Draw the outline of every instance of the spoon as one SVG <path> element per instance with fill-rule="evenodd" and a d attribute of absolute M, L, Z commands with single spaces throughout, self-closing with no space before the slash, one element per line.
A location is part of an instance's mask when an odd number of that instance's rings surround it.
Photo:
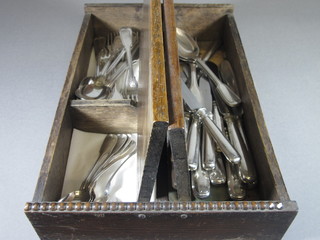
<path fill-rule="evenodd" d="M 95 200 L 97 201 L 104 202 L 108 201 L 108 199 L 110 195 L 111 190 L 112 182 L 116 175 L 119 171 L 124 165 L 136 152 L 136 142 L 132 140 L 129 145 L 126 151 L 125 152 L 125 156 L 122 158 L 123 160 L 119 166 L 117 168 L 112 174 L 109 178 L 107 183 L 105 187 L 104 195 L 105 196 Z"/>
<path fill-rule="evenodd" d="M 119 75 L 117 81 L 115 81 L 116 89 L 117 89 L 119 93 L 123 94 L 125 90 L 126 86 L 126 79 L 128 78 L 129 72 L 129 68 L 127 64 L 128 63 L 123 63 L 126 65 L 126 69 L 120 74 Z M 135 79 L 139 79 L 139 63 L 140 63 L 139 59 L 135 59 L 132 64 L 133 66 L 134 76 L 137 78 Z M 123 97 L 125 98 L 124 94 Z"/>
<path fill-rule="evenodd" d="M 89 189 L 93 189 L 94 185 L 95 187 L 95 182 L 105 173 L 107 169 L 119 160 L 123 159 L 122 158 L 126 153 L 126 152 L 130 147 L 134 141 L 132 140 L 131 136 L 126 134 L 121 134 L 125 136 L 119 141 L 118 142 L 114 148 L 113 152 L 112 153 L 103 163 L 96 172 L 97 173 L 93 176 L 91 181 L 89 185 Z"/>
<path fill-rule="evenodd" d="M 102 84 L 105 82 L 105 78 L 102 76 L 94 77 L 90 76 L 83 79 L 82 79 L 79 85 L 79 86 L 75 92 L 75 95 L 79 98 L 83 100 L 84 100 L 104 99 L 109 93 L 107 88 Z"/>
<path fill-rule="evenodd" d="M 85 182 L 83 185 L 87 186 L 93 176 L 96 172 L 97 170 L 103 163 L 112 153 L 118 141 L 120 136 L 115 134 L 108 134 L 104 140 L 104 141 L 101 146 L 99 151 L 100 155 L 100 156 L 92 168 L 84 181 Z"/>
<path fill-rule="evenodd" d="M 127 64 L 122 62 L 120 63 L 119 63 L 117 67 L 112 73 L 112 74 L 105 78 L 105 74 L 101 75 L 97 77 L 87 77 L 85 78 L 81 81 L 79 86 L 75 93 L 78 98 L 87 100 L 100 99 L 104 99 L 111 98 L 113 94 L 115 84 L 119 78 L 128 68 Z M 105 70 L 101 70 L 102 73 Z"/>
<path fill-rule="evenodd" d="M 127 160 L 135 153 L 136 149 L 136 142 L 134 141 L 130 138 L 130 140 L 128 140 L 128 143 L 116 154 L 112 157 L 109 158 L 111 158 L 105 166 L 103 167 L 92 181 L 88 187 L 89 191 L 94 193 L 94 189 L 101 176 L 103 176 L 105 172 L 117 163 L 122 160 L 126 161 Z M 114 177 L 112 174 L 111 178 Z"/>
<path fill-rule="evenodd" d="M 119 38 L 116 34 L 112 32 L 108 34 L 108 44 L 107 48 L 103 47 L 99 52 L 97 56 L 97 61 L 96 76 L 94 77 L 90 76 L 83 79 L 80 83 L 78 88 L 75 93 L 77 97 L 83 100 L 88 100 L 103 99 L 107 98 L 112 95 L 113 89 L 106 86 L 108 74 L 116 67 L 125 53 L 122 46 Z"/>
<path fill-rule="evenodd" d="M 100 149 L 100 153 L 102 153 L 92 168 L 87 176 L 81 184 L 80 189 L 72 192 L 71 192 L 64 197 L 59 200 L 58 202 L 72 201 L 79 201 L 83 202 L 85 201 L 89 201 L 92 197 L 93 192 L 92 191 L 89 187 L 90 186 L 92 177 L 95 175 L 102 163 L 112 155 L 111 153 L 121 144 L 122 144 L 120 140 L 124 137 L 124 134 L 119 136 L 112 134 L 108 134 L 110 135 L 107 135 Z"/>
<path fill-rule="evenodd" d="M 223 99 L 229 106 L 233 107 L 239 104 L 241 100 L 227 85 L 220 81 L 220 80 L 210 69 L 205 63 L 204 61 L 199 58 L 199 48 L 197 44 L 192 37 L 182 30 L 178 28 L 176 28 L 177 39 L 178 43 L 178 50 L 180 59 L 193 62 L 207 75 L 214 84 L 216 86 L 217 90 Z"/>

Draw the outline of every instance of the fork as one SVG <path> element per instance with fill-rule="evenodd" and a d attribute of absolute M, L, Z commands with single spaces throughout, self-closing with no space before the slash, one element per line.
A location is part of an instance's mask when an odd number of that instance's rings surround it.
<path fill-rule="evenodd" d="M 132 60 L 132 56 L 131 47 L 133 51 L 136 47 L 137 43 L 138 35 L 138 31 L 137 33 L 137 37 L 136 42 L 133 36 L 133 33 L 131 28 L 121 28 L 119 32 L 120 32 L 120 38 L 126 52 L 128 67 L 129 65 L 129 71 L 124 85 L 123 94 L 124 98 L 127 98 L 132 100 L 136 102 L 138 101 L 138 92 L 137 94 L 138 88 L 138 82 L 134 75 L 133 71 Z"/>
<path fill-rule="evenodd" d="M 119 33 L 117 32 L 110 32 L 107 36 L 107 45 L 106 47 L 108 51 L 109 55 L 109 61 L 106 63 L 101 71 L 105 76 L 106 76 L 114 70 L 114 69 L 121 60 L 125 53 L 125 52 L 118 38 L 119 38 Z"/>

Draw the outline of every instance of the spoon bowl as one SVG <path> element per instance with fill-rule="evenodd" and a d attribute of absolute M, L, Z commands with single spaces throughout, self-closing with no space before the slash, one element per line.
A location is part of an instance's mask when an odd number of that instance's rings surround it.
<path fill-rule="evenodd" d="M 178 49 L 179 57 L 184 60 L 188 61 L 189 60 L 196 59 L 199 55 L 199 48 L 197 44 L 193 38 L 188 34 L 186 32 L 179 28 L 176 28 L 176 31 L 178 43 Z"/>
<path fill-rule="evenodd" d="M 77 97 L 83 100 L 103 99 L 110 94 L 110 89 L 109 89 L 103 85 L 104 80 L 105 81 L 103 76 L 100 76 L 96 77 L 85 77 L 80 83 L 75 93 Z"/>
<path fill-rule="evenodd" d="M 184 31 L 176 27 L 176 31 L 178 46 L 179 56 L 181 60 L 186 61 L 194 62 L 209 78 L 213 82 L 217 89 L 220 95 L 227 105 L 234 107 L 238 105 L 242 100 L 232 91 L 230 87 L 223 83 L 211 70 L 204 61 L 199 58 L 199 48 L 198 44 L 194 41 L 192 37 Z"/>

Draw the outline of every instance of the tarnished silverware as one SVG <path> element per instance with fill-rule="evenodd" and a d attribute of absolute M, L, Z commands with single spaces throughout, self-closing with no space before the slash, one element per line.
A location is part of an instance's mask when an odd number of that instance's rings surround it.
<path fill-rule="evenodd" d="M 207 131 L 210 135 L 217 143 L 219 146 L 221 150 L 225 155 L 228 161 L 232 162 L 233 163 L 237 163 L 240 161 L 240 157 L 236 150 L 234 148 L 222 133 L 219 129 L 208 116 L 208 113 L 206 109 L 202 107 L 194 96 L 190 91 L 183 81 L 181 81 L 183 99 L 184 99 L 186 104 L 200 117 L 204 127 L 205 127 Z"/>
<path fill-rule="evenodd" d="M 130 28 L 121 28 L 119 32 L 120 32 L 120 38 L 126 52 L 128 67 L 129 65 L 129 71 L 127 76 L 126 81 L 124 92 L 123 94 L 125 98 L 128 98 L 133 100 L 136 101 L 138 100 L 138 92 L 137 94 L 138 88 L 138 82 L 136 78 L 135 77 L 133 69 L 132 62 L 131 48 L 133 45 L 133 36 L 132 29 Z"/>
<path fill-rule="evenodd" d="M 88 201 L 91 202 L 95 200 L 95 196 L 94 189 L 96 183 L 103 174 L 112 166 L 121 161 L 120 168 L 126 160 L 133 155 L 136 151 L 136 144 L 130 135 L 124 134 L 117 135 L 111 134 L 106 136 L 106 137 L 101 147 L 100 152 L 100 156 L 91 169 L 87 176 L 83 181 L 79 189 L 75 191 L 71 192 L 64 197 L 59 200 L 59 202 L 72 201 L 80 201 L 84 202 Z M 118 170 L 116 170 L 110 178 L 110 182 L 112 180 Z M 108 192 L 110 187 L 107 182 Z"/>
<path fill-rule="evenodd" d="M 218 185 L 225 184 L 226 182 L 226 173 L 223 158 L 222 160 L 222 156 L 220 152 L 216 152 L 216 158 L 215 167 L 211 170 L 209 171 L 209 175 L 210 181 L 212 185 Z"/>
<path fill-rule="evenodd" d="M 229 106 L 233 107 L 237 105 L 241 102 L 240 98 L 225 84 L 222 82 L 220 80 L 207 66 L 204 61 L 199 58 L 199 48 L 197 44 L 192 37 L 182 30 L 183 29 L 176 28 L 177 39 L 178 43 L 178 50 L 180 59 L 186 61 L 190 61 L 196 64 L 209 78 L 213 82 L 222 98 Z"/>
<path fill-rule="evenodd" d="M 216 150 L 215 155 L 215 160 L 216 160 L 215 164 L 215 168 L 212 169 L 210 173 L 210 180 L 213 185 L 224 184 L 226 181 L 226 173 L 221 152 L 218 151 L 215 142 L 212 142 L 215 146 L 214 150 Z M 215 101 L 212 102 L 213 120 L 222 133 L 225 134 L 224 127 L 224 123 L 219 113 L 217 105 Z"/>
<path fill-rule="evenodd" d="M 216 154 L 215 143 L 208 133 L 207 132 L 205 128 L 201 128 L 203 129 L 202 134 L 202 167 L 206 170 L 211 170 L 215 168 L 216 162 Z M 210 113 L 208 113 L 208 117 L 213 121 L 213 115 L 210 111 Z"/>
<path fill-rule="evenodd" d="M 107 135 L 100 149 L 100 155 L 99 157 L 92 168 L 89 172 L 87 176 L 83 181 L 80 186 L 78 190 L 71 192 L 64 197 L 59 200 L 59 202 L 80 201 L 89 201 L 92 197 L 92 193 L 89 187 L 91 181 L 92 175 L 94 175 L 96 171 L 101 164 L 103 164 L 103 161 L 110 155 L 114 148 L 118 140 L 117 136 L 113 134 L 109 134 L 111 135 Z"/>
<path fill-rule="evenodd" d="M 111 188 L 113 180 L 119 171 L 121 169 L 122 169 L 125 164 L 136 152 L 136 143 L 132 139 L 128 140 L 130 141 L 126 148 L 123 150 L 122 159 L 118 161 L 112 162 L 110 162 L 106 168 L 101 171 L 103 171 L 101 175 L 108 169 L 117 162 L 120 162 L 119 166 L 116 167 L 112 174 L 108 179 L 107 183 L 106 183 L 103 197 L 101 197 L 97 199 L 94 200 L 100 202 L 105 202 L 109 200 L 110 196 Z M 92 184 L 92 186 L 93 188 L 99 179 L 98 177 Z"/>
<path fill-rule="evenodd" d="M 205 171 L 202 166 L 201 156 L 200 153 L 195 156 L 195 161 L 197 162 L 197 166 L 196 170 L 192 171 L 191 174 L 191 182 L 193 195 L 197 198 L 201 199 L 206 198 L 210 196 L 210 180 L 208 171 Z M 197 139 L 198 142 L 196 146 L 200 149 L 200 138 Z M 200 129 L 198 129 L 198 130 L 200 134 Z"/>
<path fill-rule="evenodd" d="M 200 126 L 201 128 L 200 122 L 200 118 L 196 114 L 192 114 L 191 122 L 189 128 L 187 142 L 187 156 L 188 166 L 190 171 L 194 171 L 197 170 L 199 162 L 200 156 Z"/>
<path fill-rule="evenodd" d="M 246 196 L 246 191 L 243 186 L 243 184 L 238 174 L 234 164 L 227 162 L 226 162 L 227 182 L 229 195 L 231 199 L 236 200 L 243 200 Z"/>
<path fill-rule="evenodd" d="M 251 152 L 247 143 L 240 118 L 243 113 L 242 107 L 240 106 L 236 107 L 239 109 L 229 109 L 221 100 L 220 102 L 217 100 L 219 108 L 224 117 L 227 124 L 230 140 L 239 153 L 242 160 L 236 168 L 238 169 L 238 173 L 242 181 L 250 187 L 254 186 L 257 182 L 257 176 Z M 236 80 L 230 63 L 226 59 L 221 64 L 219 69 L 221 76 L 226 83 L 237 92 L 238 92 Z"/>

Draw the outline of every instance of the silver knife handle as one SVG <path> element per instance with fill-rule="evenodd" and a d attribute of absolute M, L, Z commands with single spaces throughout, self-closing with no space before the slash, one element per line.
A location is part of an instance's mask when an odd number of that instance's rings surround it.
<path fill-rule="evenodd" d="M 203 129 L 203 168 L 206 170 L 211 170 L 215 168 L 216 159 L 216 155 L 215 144 L 213 140 L 207 132 L 207 131 L 204 127 Z"/>
<path fill-rule="evenodd" d="M 197 59 L 196 62 L 197 66 L 200 67 L 203 72 L 209 77 L 216 87 L 217 90 L 219 94 L 223 100 L 228 106 L 233 107 L 234 107 L 241 103 L 241 99 L 231 90 L 231 88 L 222 82 L 221 81 L 211 70 L 202 59 Z"/>
<path fill-rule="evenodd" d="M 190 171 L 195 171 L 198 167 L 198 161 L 200 153 L 200 121 L 199 117 L 195 114 L 192 115 L 192 120 L 189 129 L 187 143 L 187 156 L 188 166 Z"/>
<path fill-rule="evenodd" d="M 257 180 L 257 177 L 252 157 L 242 136 L 236 124 L 236 122 L 233 116 L 229 116 L 231 117 L 225 117 L 225 120 L 227 125 L 230 141 L 231 143 L 240 155 L 241 159 L 241 163 L 240 161 L 238 168 L 239 170 L 239 175 L 242 181 L 250 186 L 255 185 Z"/>
<path fill-rule="evenodd" d="M 206 129 L 206 128 L 203 127 L 202 130 L 202 153 L 203 151 L 202 158 L 202 165 L 205 170 L 212 170 L 215 168 L 216 162 L 216 154 L 215 143 L 208 133 Z M 211 112 L 210 116 L 208 113 L 208 117 L 212 120 L 213 120 L 213 117 Z"/>
<path fill-rule="evenodd" d="M 224 135 L 225 135 L 224 124 L 223 117 L 220 116 L 218 108 L 216 101 L 213 101 L 212 104 L 213 117 L 213 121 L 217 126 L 223 134 Z"/>
<path fill-rule="evenodd" d="M 232 163 L 237 164 L 240 162 L 240 156 L 233 146 L 230 143 L 219 129 L 208 116 L 207 112 L 205 108 L 201 108 L 197 110 L 196 114 L 199 115 L 202 121 L 203 125 L 206 129 L 210 135 L 216 142 L 226 157 L 228 161 Z"/>

